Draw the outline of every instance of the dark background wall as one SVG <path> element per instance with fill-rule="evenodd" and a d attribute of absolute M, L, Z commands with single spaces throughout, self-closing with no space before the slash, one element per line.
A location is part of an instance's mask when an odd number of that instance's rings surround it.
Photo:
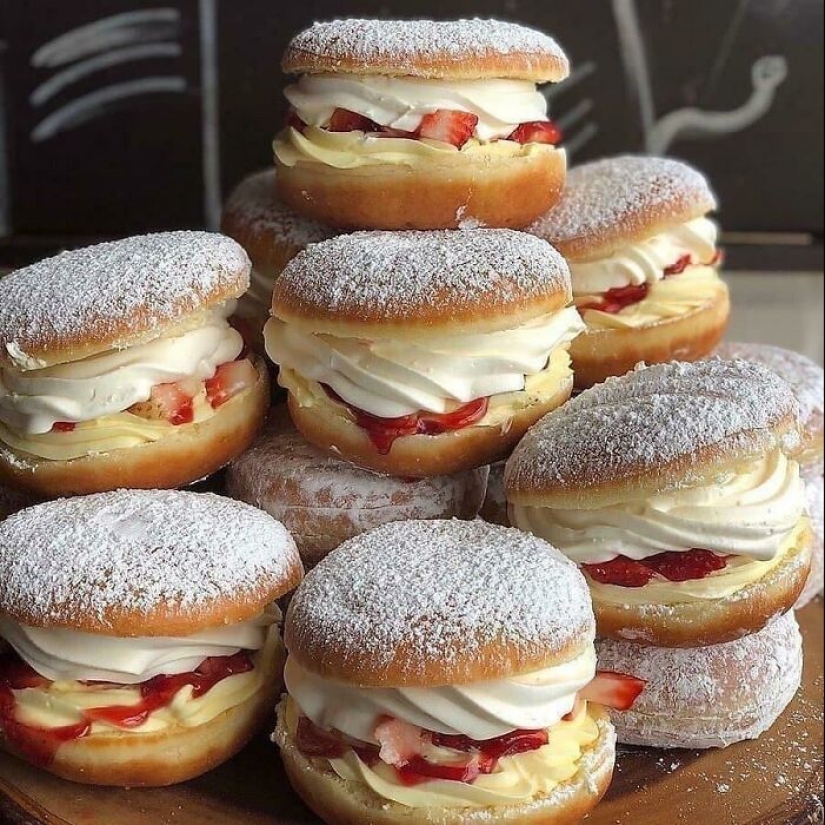
<path fill-rule="evenodd" d="M 289 0 L 0 0 L 0 238 L 7 249 L 178 226 L 214 225 L 221 200 L 242 175 L 271 163 L 270 141 L 284 117 L 279 57 L 290 36 L 313 21 L 338 16 L 494 16 L 522 21 L 553 33 L 568 50 L 575 70 L 570 80 L 550 92 L 552 114 L 564 127 L 574 162 L 615 152 L 648 150 L 683 157 L 709 173 L 721 197 L 725 229 L 750 233 L 792 233 L 791 241 L 821 240 L 823 224 L 823 5 L 821 0 L 722 0 L 697 4 L 688 0 L 393 0 Z"/>

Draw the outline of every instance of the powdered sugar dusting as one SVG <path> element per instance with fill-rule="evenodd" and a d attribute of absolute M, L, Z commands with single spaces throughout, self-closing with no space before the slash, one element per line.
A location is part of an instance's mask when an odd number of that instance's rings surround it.
<path fill-rule="evenodd" d="M 291 309 L 316 314 L 354 313 L 366 320 L 394 322 L 419 319 L 422 314 L 477 314 L 480 306 L 519 307 L 525 302 L 560 293 L 571 295 L 569 269 L 561 256 L 546 242 L 517 231 L 484 230 L 416 232 L 361 232 L 314 244 L 292 260 L 276 283 L 272 307 L 286 302 Z"/>
<path fill-rule="evenodd" d="M 659 747 L 685 747 L 692 748 L 723 747 L 741 739 L 756 738 L 770 727 L 794 696 L 802 680 L 802 638 L 792 612 L 775 620 L 760 632 L 729 643 L 701 648 L 679 649 L 644 647 L 628 642 L 598 640 L 599 668 L 634 675 L 647 681 L 645 690 L 630 711 L 612 714 L 620 742 Z"/>
<path fill-rule="evenodd" d="M 624 231 L 627 224 L 652 222 L 654 216 L 660 221 L 669 217 L 673 224 L 701 215 L 716 208 L 716 200 L 705 177 L 698 171 L 683 163 L 669 159 L 630 155 L 604 159 L 574 167 L 569 172 L 562 201 L 527 230 L 559 246 L 579 239 L 596 244 Z"/>
<path fill-rule="evenodd" d="M 71 626 L 79 615 L 95 622 L 106 633 L 110 610 L 149 616 L 159 608 L 197 612 L 222 599 L 241 599 L 286 579 L 299 563 L 295 544 L 284 527 L 266 514 L 248 505 L 215 495 L 175 491 L 119 491 L 41 504 L 12 516 L 0 525 L 0 611 L 23 616 L 33 625 Z"/>
<path fill-rule="evenodd" d="M 778 375 L 788 383 L 796 395 L 800 410 L 800 419 L 807 428 L 821 432 L 825 413 L 825 371 L 815 362 L 800 353 L 774 346 L 760 344 L 727 342 L 720 345 L 715 354 L 724 360 L 743 359 L 760 364 Z"/>
<path fill-rule="evenodd" d="M 594 619 L 585 581 L 578 569 L 546 542 L 522 532 L 485 523 L 454 521 L 407 521 L 386 525 L 346 542 L 311 571 L 292 599 L 286 627 L 287 644 L 299 640 L 301 650 L 320 666 L 367 658 L 377 674 L 391 665 L 400 672 L 399 685 L 415 683 L 425 665 L 440 662 L 447 671 L 473 660 L 473 653 L 495 644 L 515 659 L 544 658 L 594 635 Z"/>
<path fill-rule="evenodd" d="M 492 56 L 535 55 L 559 61 L 566 67 L 567 59 L 559 44 L 545 33 L 517 24 L 495 20 L 473 19 L 451 21 L 347 19 L 317 23 L 294 38 L 283 57 L 285 68 L 307 56 L 324 57 L 327 61 L 360 65 L 366 68 L 375 68 L 375 64 L 387 64 L 399 74 L 434 76 L 432 66 L 428 72 L 418 64 L 424 62 L 443 62 L 459 64 L 463 61 L 488 58 Z"/>
<path fill-rule="evenodd" d="M 224 222 L 228 218 L 242 225 L 246 233 L 267 237 L 272 243 L 303 247 L 333 237 L 337 234 L 335 230 L 320 223 L 303 218 L 295 213 L 280 200 L 277 194 L 277 172 L 273 169 L 258 172 L 244 179 L 231 194 L 224 207 Z"/>
<path fill-rule="evenodd" d="M 771 428 L 786 417 L 797 418 L 798 404 L 788 384 L 764 367 L 750 362 L 713 359 L 697 363 L 672 363 L 642 368 L 587 390 L 560 409 L 549 414 L 530 430 L 509 460 L 504 478 L 508 491 L 587 487 L 659 473 L 667 463 L 691 457 L 702 448 L 717 447 L 727 452 L 746 448 L 767 450 L 778 441 Z M 689 485 L 693 478 L 688 468 L 681 483 Z M 697 476 L 700 482 L 705 469 L 698 467 Z"/>
<path fill-rule="evenodd" d="M 219 296 L 224 300 L 241 295 L 248 287 L 250 263 L 243 249 L 231 239 L 211 232 L 179 231 L 138 236 L 66 252 L 14 272 L 0 280 L 0 358 L 11 356 L 18 362 L 28 353 L 48 348 L 59 350 L 76 346 L 78 339 L 105 340 L 116 346 L 149 331 L 161 335 L 163 325 L 174 323 Z"/>

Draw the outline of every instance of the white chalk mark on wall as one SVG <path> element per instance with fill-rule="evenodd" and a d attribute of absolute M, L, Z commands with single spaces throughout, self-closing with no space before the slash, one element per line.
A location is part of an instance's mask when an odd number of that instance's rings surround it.
<path fill-rule="evenodd" d="M 710 139 L 742 131 L 763 117 L 771 108 L 778 88 L 788 76 L 787 60 L 781 56 L 767 56 L 756 61 L 752 68 L 752 92 L 749 99 L 738 108 L 726 112 L 707 111 L 692 107 L 676 110 L 658 120 L 646 138 L 646 151 L 655 154 L 664 154 L 673 143 L 680 139 Z"/>
<path fill-rule="evenodd" d="M 111 85 L 83 96 L 61 107 L 41 121 L 31 133 L 31 138 L 34 143 L 45 141 L 64 131 L 88 121 L 107 111 L 110 105 L 126 99 L 149 94 L 166 93 L 180 93 L 186 91 L 186 78 L 174 76 L 158 76 Z"/>
<path fill-rule="evenodd" d="M 695 107 L 677 109 L 660 118 L 656 116 L 653 89 L 642 31 L 637 12 L 635 0 L 611 0 L 631 101 L 635 104 L 642 129 L 645 152 L 658 155 L 665 154 L 676 141 L 683 139 L 711 139 L 742 131 L 764 116 L 771 108 L 778 88 L 788 76 L 788 63 L 783 56 L 765 56 L 756 61 L 752 68 L 752 93 L 745 103 L 735 109 L 726 112 L 710 111 Z M 736 17 L 721 45 L 722 58 L 715 61 L 715 66 L 722 66 L 732 48 L 734 36 L 738 29 L 741 5 Z"/>
<path fill-rule="evenodd" d="M 217 11 L 216 0 L 199 0 L 201 77 L 201 108 L 202 154 L 204 197 L 203 206 L 205 223 L 209 229 L 219 229 L 222 204 L 220 149 L 220 130 L 218 52 Z"/>
<path fill-rule="evenodd" d="M 81 61 L 60 72 L 38 86 L 30 96 L 30 103 L 35 107 L 43 104 L 69 86 L 97 72 L 119 65 L 140 60 L 158 58 L 174 58 L 182 55 L 182 48 L 176 43 L 152 43 L 121 48 Z"/>
<path fill-rule="evenodd" d="M 54 68 L 92 55 L 132 44 L 174 39 L 179 34 L 180 12 L 172 8 L 155 8 L 113 15 L 73 29 L 57 37 L 40 47 L 31 58 L 31 66 Z"/>

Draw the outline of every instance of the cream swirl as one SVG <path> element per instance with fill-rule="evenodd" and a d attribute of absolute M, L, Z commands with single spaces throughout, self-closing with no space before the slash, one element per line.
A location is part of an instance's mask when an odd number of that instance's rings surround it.
<path fill-rule="evenodd" d="M 312 126 L 327 127 L 335 110 L 339 108 L 359 114 L 384 127 L 412 133 L 418 130 L 424 117 L 438 110 L 462 111 L 476 115 L 479 119 L 475 134 L 482 142 L 509 137 L 521 123 L 547 120 L 547 101 L 530 81 L 495 79 L 452 81 L 398 77 L 360 76 L 342 74 L 305 75 L 284 91 L 286 97 L 302 121 Z"/>
<path fill-rule="evenodd" d="M 346 403 L 380 417 L 394 418 L 422 411 L 445 413 L 455 404 L 525 389 L 525 376 L 535 375 L 544 370 L 552 353 L 558 348 L 565 346 L 584 330 L 584 324 L 575 308 L 566 309 L 535 319 L 518 328 L 482 334 L 450 335 L 419 340 L 367 340 L 308 333 L 274 318 L 267 323 L 264 332 L 267 354 L 280 366 L 294 371 L 300 376 L 330 386 Z"/>
<path fill-rule="evenodd" d="M 259 651 L 265 644 L 268 628 L 280 619 L 277 607 L 273 606 L 259 617 L 239 624 L 211 629 L 183 637 L 140 637 L 126 638 L 100 635 L 60 628 L 37 628 L 26 626 L 0 615 L 0 635 L 37 673 L 53 682 L 78 682 L 97 681 L 128 685 L 139 684 L 159 675 L 173 675 L 192 671 L 206 659 L 215 656 L 230 656 L 242 650 Z"/>
<path fill-rule="evenodd" d="M 779 448 L 740 472 L 730 472 L 709 486 L 677 490 L 594 510 L 578 509 L 556 509 L 511 505 L 511 520 L 516 527 L 546 539 L 577 563 L 588 564 L 609 561 L 621 555 L 638 561 L 665 551 L 685 552 L 695 548 L 710 550 L 718 554 L 745 557 L 758 561 L 771 561 L 779 554 L 804 514 L 804 487 L 797 463 L 789 460 Z"/>
<path fill-rule="evenodd" d="M 667 268 L 674 265 L 684 256 L 689 255 L 693 264 L 708 264 L 716 257 L 717 249 L 718 226 L 707 217 L 700 217 L 667 230 L 638 243 L 629 245 L 604 258 L 570 263 L 574 296 L 600 294 L 612 289 L 634 285 L 653 284 L 663 279 Z"/>
<path fill-rule="evenodd" d="M 234 360 L 242 351 L 243 341 L 239 333 L 229 326 L 226 318 L 236 308 L 234 300 L 211 315 L 202 326 L 171 338 L 159 338 L 144 344 L 107 352 L 77 361 L 41 369 L 22 371 L 6 367 L 0 369 L 0 421 L 19 433 L 34 435 L 48 433 L 57 422 L 79 423 L 122 412 L 134 404 L 148 400 L 155 385 L 190 379 L 205 381 L 213 376 L 218 366 Z"/>
<path fill-rule="evenodd" d="M 566 663 L 519 676 L 467 685 L 406 688 L 365 688 L 323 678 L 306 670 L 292 656 L 287 661 L 285 675 L 287 689 L 305 715 L 318 726 L 365 742 L 376 743 L 374 731 L 380 717 L 389 716 L 433 732 L 451 735 L 464 735 L 476 740 L 487 740 L 521 729 L 532 730 L 552 727 L 573 709 L 578 692 L 591 682 L 596 673 L 595 651 L 589 648 L 586 653 Z"/>

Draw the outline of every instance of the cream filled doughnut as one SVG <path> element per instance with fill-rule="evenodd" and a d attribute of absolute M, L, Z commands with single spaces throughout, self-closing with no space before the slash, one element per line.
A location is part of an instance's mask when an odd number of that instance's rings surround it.
<path fill-rule="evenodd" d="M 285 625 L 287 698 L 281 703 L 275 736 L 291 783 L 310 807 L 328 823 L 437 822 L 441 823 L 578 821 L 598 800 L 609 783 L 613 765 L 613 733 L 603 708 L 590 701 L 629 706 L 643 686 L 639 680 L 596 673 L 593 617 L 585 582 L 574 566 L 547 543 L 523 533 L 486 523 L 453 521 L 397 521 L 347 541 L 311 571 L 291 602 Z"/>
<path fill-rule="evenodd" d="M 504 479 L 505 461 L 500 461 L 490 466 L 485 498 L 479 514 L 484 521 L 503 526 L 510 526 Z"/>
<path fill-rule="evenodd" d="M 283 660 L 276 599 L 293 589 L 303 574 L 296 546 L 284 527 L 266 514 L 247 505 L 210 494 L 169 491 L 119 491 L 46 503 L 20 512 L 0 524 L 0 637 L 8 646 L 0 655 L 0 746 L 63 778 L 91 784 L 132 786 L 173 784 L 203 773 L 237 753 L 271 713 L 279 690 Z"/>
<path fill-rule="evenodd" d="M 286 526 L 295 540 L 305 565 L 312 566 L 345 540 L 385 523 L 408 519 L 475 518 L 485 496 L 487 468 L 483 467 L 453 475 L 414 480 L 376 474 L 329 455 L 306 442 L 295 429 L 284 405 L 271 410 L 268 426 L 253 446 L 230 465 L 226 481 L 228 491 L 231 496 L 263 509 Z"/>
<path fill-rule="evenodd" d="M 633 643 L 602 639 L 597 642 L 599 667 L 635 675 L 646 682 L 644 691 L 630 710 L 612 715 L 620 743 L 660 748 L 709 748 L 726 747 L 736 742 L 758 738 L 770 728 L 795 696 L 801 681 L 803 660 L 802 639 L 793 612 L 774 620 L 758 633 L 724 644 L 688 649 L 644 647 Z"/>
<path fill-rule="evenodd" d="M 640 362 L 657 363 L 673 360 L 692 361 L 711 353 L 725 332 L 729 313 L 728 291 L 718 274 L 717 225 L 706 215 L 717 207 L 715 197 L 702 174 L 675 160 L 637 156 L 622 156 L 588 163 L 571 170 L 562 201 L 527 230 L 553 243 L 569 262 L 575 303 L 588 327 L 571 348 L 577 388 L 586 388 L 611 376 L 622 375 Z"/>
<path fill-rule="evenodd" d="M 794 455 L 798 450 L 798 403 L 787 384 L 765 368 L 748 362 L 712 360 L 695 363 L 672 363 L 638 370 L 588 390 L 543 420 L 526 435 L 507 464 L 505 480 L 512 524 L 547 539 L 581 566 L 591 587 L 600 636 L 658 646 L 689 647 L 723 643 L 760 630 L 771 618 L 790 609 L 801 592 L 810 570 L 812 533 L 805 509 L 805 488 Z"/>
<path fill-rule="evenodd" d="M 258 172 L 247 177 L 232 192 L 224 207 L 221 223 L 222 231 L 241 245 L 249 255 L 252 265 L 249 290 L 239 300 L 232 322 L 242 333 L 250 346 L 263 353 L 262 329 L 268 319 L 274 282 L 288 262 L 308 245 L 330 238 L 336 233 L 328 227 L 301 217 L 283 203 L 277 193 L 277 173 L 272 169 Z"/>
<path fill-rule="evenodd" d="M 556 203 L 564 184 L 566 161 L 564 151 L 557 148 L 561 131 L 547 118 L 547 102 L 536 84 L 561 81 L 570 73 L 567 58 L 554 39 L 520 25 L 490 20 L 461 20 L 448 22 L 350 19 L 317 24 L 294 37 L 283 58 L 282 70 L 299 78 L 284 91 L 290 107 L 286 126 L 273 145 L 282 196 L 289 206 L 315 220 L 349 229 L 446 229 L 469 225 L 522 228 Z"/>
<path fill-rule="evenodd" d="M 296 426 L 314 445 L 367 469 L 407 477 L 445 475 L 488 464 L 505 456 L 533 422 L 568 399 L 573 386 L 567 348 L 584 326 L 570 302 L 569 276 L 564 261 L 547 242 L 508 230 L 469 230 L 462 232 L 356 233 L 311 246 L 291 261 L 275 285 L 271 319 L 264 330 L 267 353 L 280 368 L 279 381 L 289 392 L 289 407 Z"/>
<path fill-rule="evenodd" d="M 268 397 L 268 376 L 262 360 L 245 356 L 242 338 L 226 321 L 249 284 L 249 258 L 235 242 L 223 236 L 201 232 L 173 232 L 135 237 L 64 253 L 13 273 L 0 281 L 0 481 L 44 497 L 104 491 L 126 482 L 134 488 L 182 486 L 215 472 L 251 443 L 265 416 Z"/>

